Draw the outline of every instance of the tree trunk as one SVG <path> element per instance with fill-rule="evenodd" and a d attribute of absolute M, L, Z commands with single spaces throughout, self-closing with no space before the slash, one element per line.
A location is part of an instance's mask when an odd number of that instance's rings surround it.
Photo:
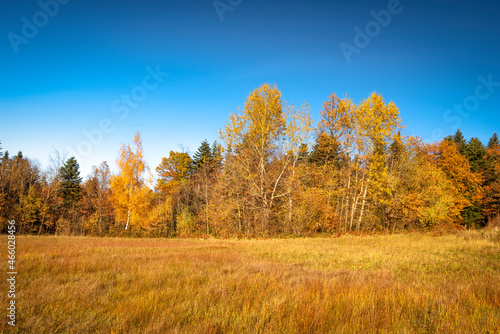
<path fill-rule="evenodd" d="M 346 189 L 346 200 L 345 213 L 345 217 L 346 231 L 347 229 L 348 220 L 349 206 L 349 199 L 350 201 L 349 195 L 350 191 L 351 175 L 351 168 L 349 164 L 348 175 L 348 181 Z"/>
<path fill-rule="evenodd" d="M 357 195 L 355 191 L 355 197 L 352 200 L 351 214 L 350 219 L 350 223 L 349 230 L 352 230 L 353 220 L 355 215 L 355 211 L 359 197 L 359 195 L 358 193 Z M 358 175 L 359 171 L 357 167 L 356 172 L 356 176 L 355 185 L 359 184 L 358 183 Z M 362 191 L 361 189 L 360 192 Z M 362 186 L 361 187 L 362 189 Z"/>
<path fill-rule="evenodd" d="M 129 230 L 128 229 L 130 218 L 130 205 L 132 190 L 132 186 L 129 186 L 129 194 L 128 203 L 129 201 L 128 205 L 127 220 L 125 230 Z"/>
<path fill-rule="evenodd" d="M 362 218 L 364 213 L 364 209 L 366 200 L 366 196 L 369 183 L 369 178 L 366 183 L 366 184 L 363 196 L 362 205 L 360 215 L 357 224 L 357 230 L 359 231 Z"/>
<path fill-rule="evenodd" d="M 128 230 L 129 223 L 130 217 L 130 210 L 129 208 L 127 216 L 127 220 L 125 230 Z"/>
<path fill-rule="evenodd" d="M 205 213 L 206 217 L 206 223 L 207 235 L 209 235 L 209 218 L 208 220 L 209 214 L 209 207 L 208 190 L 208 177 L 206 174 L 205 185 L 205 192 L 206 208 Z"/>

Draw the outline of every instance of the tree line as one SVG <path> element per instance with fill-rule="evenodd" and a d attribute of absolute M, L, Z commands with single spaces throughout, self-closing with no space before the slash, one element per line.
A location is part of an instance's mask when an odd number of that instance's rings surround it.
<path fill-rule="evenodd" d="M 454 135 L 432 144 L 424 144 L 419 138 L 402 136 L 399 110 L 393 102 L 386 103 L 380 94 L 374 93 L 357 104 L 347 97 L 341 98 L 333 94 L 324 102 L 319 123 L 313 128 L 309 107 L 305 104 L 299 107 L 285 102 L 276 86 L 266 84 L 254 90 L 248 97 L 242 110 L 230 115 L 227 124 L 220 132 L 220 141 L 211 144 L 205 140 L 194 154 L 171 151 L 156 168 L 158 177 L 154 181 L 144 157 L 140 135 L 136 134 L 132 144 L 121 146 L 117 161 L 118 173 L 112 174 L 106 161 L 95 167 L 83 181 L 77 160 L 73 157 L 67 158 L 56 152 L 51 155 L 49 167 L 45 170 L 20 152 L 12 157 L 0 147 L 0 229 L 5 234 L 8 220 L 16 220 L 19 232 L 29 234 L 170 236 L 188 235 L 243 236 L 268 235 L 301 235 L 315 233 L 340 233 L 348 231 L 372 231 L 421 230 L 481 227 L 500 217 L 500 146 L 496 132 L 486 146 L 477 138 L 466 140 L 459 129 Z"/>

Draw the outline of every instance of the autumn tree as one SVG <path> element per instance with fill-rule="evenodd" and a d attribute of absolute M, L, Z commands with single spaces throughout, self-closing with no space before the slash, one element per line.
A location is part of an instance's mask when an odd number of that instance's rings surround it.
<path fill-rule="evenodd" d="M 6 223 L 9 218 L 5 213 L 6 211 L 7 198 L 8 184 L 7 180 L 8 170 L 9 156 L 8 152 L 1 152 L 0 167 L 0 228 L 2 232 L 6 231 L 5 227 L 8 225 Z"/>
<path fill-rule="evenodd" d="M 40 191 L 40 195 L 43 202 L 41 216 L 41 223 L 37 234 L 48 233 L 54 233 L 60 229 L 58 224 L 62 222 L 61 218 L 63 205 L 61 197 L 57 195 L 60 191 L 62 183 L 62 180 L 60 171 L 67 159 L 67 153 L 54 150 L 49 156 L 49 164 L 42 176 L 42 186 Z"/>
<path fill-rule="evenodd" d="M 111 186 L 112 200 L 115 210 L 117 221 L 125 223 L 125 231 L 130 227 L 146 228 L 148 210 L 149 210 L 148 196 L 150 191 L 146 184 L 146 174 L 149 170 L 144 158 L 141 138 L 139 132 L 134 136 L 133 145 L 133 150 L 130 145 L 122 145 L 117 162 L 119 174 L 115 175 L 110 178 Z"/>
<path fill-rule="evenodd" d="M 357 129 L 355 115 L 356 107 L 351 99 L 345 98 L 341 99 L 333 94 L 324 102 L 320 120 L 317 132 L 326 134 L 333 142 L 338 143 L 339 149 L 345 156 L 344 162 L 339 171 L 339 180 L 338 193 L 336 197 L 337 215 L 339 223 L 345 227 L 345 229 L 352 228 L 352 224 L 354 220 L 354 215 L 350 208 L 354 198 L 358 192 L 355 188 L 355 184 L 358 180 L 359 170 L 356 148 Z M 330 164 L 325 164 L 323 168 L 323 175 L 331 174 Z M 328 198 L 332 199 L 332 184 L 325 184 L 329 194 Z M 331 176 L 323 178 L 327 180 L 332 180 Z M 356 176 L 356 181 L 352 180 L 354 173 Z M 356 169 L 356 173 L 352 172 Z"/>
<path fill-rule="evenodd" d="M 459 146 L 447 140 L 444 140 L 431 147 L 431 153 L 437 165 L 447 176 L 452 183 L 456 191 L 454 197 L 456 210 L 461 215 L 456 217 L 455 221 L 466 226 L 472 227 L 481 220 L 482 212 L 480 206 L 483 196 L 483 191 L 481 187 L 482 181 L 482 177 L 480 173 L 474 173 L 471 169 L 469 162 L 466 157 L 459 152 Z"/>
<path fill-rule="evenodd" d="M 41 173 L 38 163 L 23 156 L 22 152 L 18 152 L 12 159 L 6 150 L 0 164 L 0 204 L 2 208 L 0 212 L 0 217 L 1 229 L 5 231 L 7 220 L 14 220 L 18 223 L 17 227 L 19 232 L 24 233 L 32 233 L 40 223 L 38 193 L 37 189 L 40 187 Z"/>
<path fill-rule="evenodd" d="M 195 164 L 187 152 L 180 152 L 170 151 L 168 158 L 164 157 L 161 163 L 156 169 L 158 176 L 157 185 L 156 187 L 162 196 L 162 212 L 168 215 L 168 217 L 164 217 L 165 221 L 169 223 L 171 232 L 175 232 L 188 233 L 194 229 L 194 217 L 192 211 L 193 190 L 190 184 L 191 177 L 195 169 Z"/>
<path fill-rule="evenodd" d="M 418 179 L 416 183 L 416 191 L 410 193 L 410 200 L 414 203 L 412 208 L 417 215 L 419 224 L 417 227 L 426 229 L 441 228 L 449 228 L 453 226 L 460 220 L 464 205 L 463 201 L 459 198 L 460 194 L 456 186 L 446 173 L 436 163 L 435 146 L 425 147 L 425 152 L 416 169 L 414 174 Z M 457 155 L 461 156 L 457 151 Z"/>
<path fill-rule="evenodd" d="M 488 146 L 484 159 L 485 160 L 484 175 L 484 181 L 483 185 L 485 193 L 484 205 L 486 218 L 490 220 L 500 215 L 500 145 L 495 135 L 494 136 Z"/>
<path fill-rule="evenodd" d="M 392 224 L 391 229 L 404 229 L 408 227 L 419 229 L 432 229 L 452 225 L 460 214 L 455 205 L 456 189 L 445 173 L 436 165 L 435 156 L 430 153 L 430 149 L 419 138 L 411 137 L 404 137 L 398 134 L 391 145 L 389 151 L 389 186 L 391 194 L 391 200 L 387 207 L 389 220 Z"/>
<path fill-rule="evenodd" d="M 405 222 L 405 214 L 404 210 L 405 192 L 404 180 L 409 177 L 410 170 L 413 166 L 413 159 L 415 159 L 418 144 L 414 137 L 406 138 L 398 131 L 392 142 L 388 149 L 387 160 L 388 189 L 391 196 L 390 200 L 386 205 L 385 210 L 386 220 L 391 224 L 394 231 L 398 227 L 403 227 L 410 222 Z M 388 224 L 386 228 L 392 228 Z"/>
<path fill-rule="evenodd" d="M 299 148 L 309 132 L 310 123 L 309 112 L 307 105 L 299 110 L 292 105 L 286 106 L 277 87 L 265 84 L 254 90 L 248 97 L 243 111 L 231 115 L 229 121 L 221 135 L 225 145 L 225 156 L 226 166 L 235 183 L 235 189 L 240 189 L 238 196 L 244 199 L 245 210 L 252 215 L 248 223 L 262 231 L 271 232 L 271 225 L 277 212 L 275 206 L 287 201 L 288 209 L 293 205 L 293 200 L 291 196 L 294 188 L 294 168 L 297 162 Z"/>
<path fill-rule="evenodd" d="M 169 191 L 169 187 L 173 192 L 178 185 L 185 180 L 187 180 L 192 173 L 195 166 L 189 154 L 184 152 L 180 152 L 170 151 L 168 158 L 164 157 L 160 165 L 156 168 L 159 178 L 157 187 L 163 191 Z"/>
<path fill-rule="evenodd" d="M 398 131 L 401 127 L 401 120 L 399 116 L 399 110 L 393 102 L 385 103 L 381 95 L 373 92 L 368 99 L 362 101 L 357 109 L 356 117 L 358 120 L 361 130 L 358 139 L 362 143 L 357 145 L 364 148 L 364 152 L 360 151 L 360 155 L 361 159 L 366 161 L 366 166 L 368 173 L 360 211 L 357 228 L 359 228 L 363 215 L 363 211 L 366 201 L 366 195 L 369 189 L 372 196 L 371 200 L 374 207 L 377 211 L 383 223 L 388 226 L 387 208 L 390 203 L 392 194 L 389 185 L 388 161 L 389 157 L 387 151 L 388 147 L 398 134 Z"/>
<path fill-rule="evenodd" d="M 301 165 L 299 171 L 302 175 L 301 180 L 303 180 L 303 189 L 301 189 L 299 203 L 302 208 L 303 215 L 300 215 L 297 220 L 304 222 L 304 230 L 322 232 L 329 231 L 337 227 L 340 205 L 338 201 L 339 190 L 342 186 L 341 181 L 341 171 L 348 159 L 342 150 L 340 142 L 335 133 L 326 127 L 319 127 L 316 131 L 315 139 L 308 157 L 309 164 Z M 299 161 L 304 161 L 300 157 L 303 153 L 299 152 Z M 314 214 L 308 209 L 314 207 Z M 333 212 L 335 209 L 337 218 L 335 218 Z"/>
<path fill-rule="evenodd" d="M 390 202 L 390 190 L 388 186 L 388 158 L 387 149 L 395 137 L 400 126 L 399 111 L 393 102 L 385 103 L 381 95 L 373 93 L 356 107 L 349 98 L 340 99 L 334 93 L 324 104 L 319 125 L 320 131 L 330 133 L 339 143 L 342 151 L 347 159 L 341 174 L 343 180 L 338 199 L 339 203 L 339 219 L 346 229 L 352 230 L 355 221 L 356 229 L 360 229 L 365 213 L 366 206 L 369 200 L 373 207 L 382 207 L 380 215 L 385 215 L 383 207 Z"/>
<path fill-rule="evenodd" d="M 110 183 L 111 173 L 108 165 L 106 162 L 102 162 L 99 166 L 92 166 L 92 171 L 82 188 L 82 210 L 86 216 L 86 220 L 85 229 L 88 234 L 97 234 L 101 235 L 110 231 L 113 223 L 113 209 L 111 201 L 111 194 Z"/>

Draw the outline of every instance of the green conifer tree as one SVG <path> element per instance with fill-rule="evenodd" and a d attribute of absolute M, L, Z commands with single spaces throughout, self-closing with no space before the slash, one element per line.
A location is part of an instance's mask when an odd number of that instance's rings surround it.
<path fill-rule="evenodd" d="M 486 149 L 482 143 L 478 138 L 472 138 L 469 142 L 466 147 L 466 156 L 469 161 L 470 165 L 472 171 L 476 173 L 481 172 L 484 168 L 484 157 L 486 153 Z"/>
<path fill-rule="evenodd" d="M 82 180 L 80 176 L 79 165 L 75 157 L 70 157 L 66 162 L 61 168 L 60 172 L 61 174 L 61 184 L 60 195 L 63 201 L 63 205 L 69 205 L 74 204 L 79 201 L 80 197 L 80 187 Z"/>
<path fill-rule="evenodd" d="M 213 142 L 211 150 L 212 154 L 211 158 L 212 168 L 212 169 L 217 170 L 215 169 L 220 169 L 222 166 L 222 146 L 216 141 Z"/>
<path fill-rule="evenodd" d="M 311 162 L 316 164 L 319 166 L 323 166 L 327 164 L 332 164 L 335 166 L 339 166 L 341 162 L 340 145 L 339 143 L 332 135 L 325 132 L 321 132 L 317 137 L 311 152 L 309 156 Z"/>
<path fill-rule="evenodd" d="M 213 153 L 211 148 L 210 145 L 206 139 L 201 143 L 201 144 L 197 151 L 193 156 L 193 161 L 196 167 L 196 169 L 200 169 L 205 163 L 211 163 L 213 159 Z"/>
<path fill-rule="evenodd" d="M 466 151 L 467 143 L 460 129 L 459 128 L 453 137 L 452 136 L 453 141 L 457 146 L 460 153 L 461 154 L 465 156 L 466 155 Z"/>
<path fill-rule="evenodd" d="M 500 145 L 498 137 L 496 131 L 490 139 L 487 147 L 488 149 L 492 149 L 495 145 Z"/>

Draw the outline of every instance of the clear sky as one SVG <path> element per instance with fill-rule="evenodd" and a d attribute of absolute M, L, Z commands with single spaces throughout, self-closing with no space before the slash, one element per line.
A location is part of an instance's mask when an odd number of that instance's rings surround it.
<path fill-rule="evenodd" d="M 486 143 L 494 132 L 500 132 L 500 2 L 496 0 L 419 0 L 305 1 L 217 0 L 197 0 L 171 1 L 165 0 L 21 0 L 3 2 L 0 17 L 0 138 L 3 147 L 13 154 L 20 150 L 27 156 L 39 160 L 44 167 L 52 150 L 75 153 L 84 176 L 104 159 L 114 168 L 120 144 L 131 142 L 135 132 L 141 132 L 146 159 L 153 170 L 170 150 L 181 150 L 180 145 L 194 153 L 203 139 L 216 140 L 230 113 L 243 106 L 248 93 L 263 83 L 276 84 L 287 101 L 311 106 L 313 120 L 317 123 L 322 104 L 331 93 L 350 96 L 357 103 L 375 90 L 399 107 L 407 135 L 416 135 L 430 142 L 461 129 L 466 138 L 477 137 Z M 87 131 L 94 143 L 85 137 Z"/>

